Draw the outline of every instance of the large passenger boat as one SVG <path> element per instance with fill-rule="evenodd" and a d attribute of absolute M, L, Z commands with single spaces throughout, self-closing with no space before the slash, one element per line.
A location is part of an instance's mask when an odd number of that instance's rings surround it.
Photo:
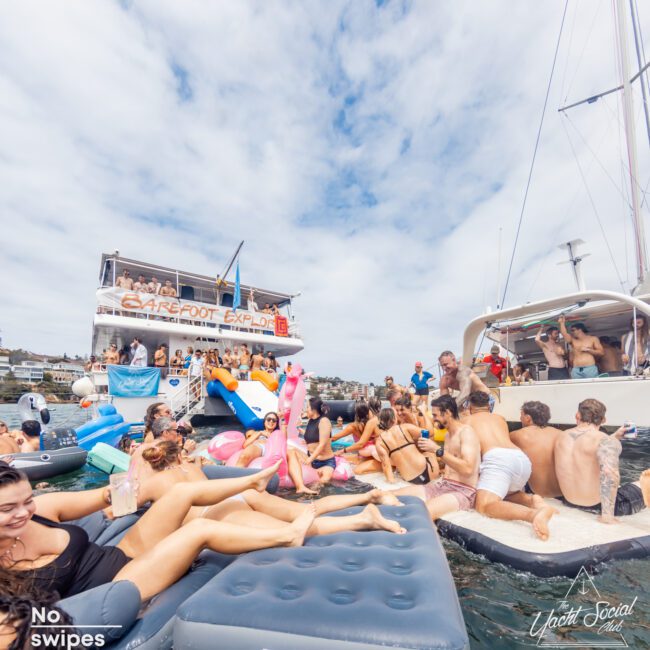
<path fill-rule="evenodd" d="M 167 346 L 169 358 L 179 349 L 185 357 L 188 348 L 217 350 L 221 356 L 226 349 L 245 344 L 251 352 L 257 351 L 270 352 L 278 359 L 300 352 L 304 346 L 293 310 L 292 301 L 295 295 L 248 285 L 240 285 L 241 305 L 234 309 L 235 283 L 220 281 L 214 277 L 187 272 L 122 257 L 117 253 L 102 255 L 96 299 L 97 305 L 94 317 L 92 351 L 99 361 L 112 343 L 120 350 L 129 347 L 135 336 L 140 338 L 148 353 L 148 365 L 152 366 L 154 352 L 163 343 Z M 98 389 L 106 392 L 110 400 L 128 423 L 140 421 L 148 403 L 155 401 L 168 401 L 177 416 L 200 414 L 215 416 L 230 414 L 230 409 L 218 398 L 204 396 L 203 378 L 190 379 L 182 369 L 161 373 L 158 395 L 154 398 L 127 398 L 109 393 L 107 366 L 97 363 L 92 371 L 92 379 Z M 141 274 L 150 286 L 147 290 L 130 290 L 119 286 L 118 278 L 123 277 L 126 270 L 135 282 Z"/>

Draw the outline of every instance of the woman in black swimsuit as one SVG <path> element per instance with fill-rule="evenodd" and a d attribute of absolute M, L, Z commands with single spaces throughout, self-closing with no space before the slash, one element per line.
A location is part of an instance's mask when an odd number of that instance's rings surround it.
<path fill-rule="evenodd" d="M 24 474 L 0 460 L 0 592 L 20 594 L 35 588 L 66 597 L 111 581 L 129 580 L 138 586 L 143 602 L 164 590 L 184 575 L 200 551 L 206 548 L 231 555 L 269 547 L 301 545 L 307 530 L 313 522 L 314 512 L 309 508 L 291 523 L 281 527 L 265 529 L 198 518 L 181 526 L 191 506 L 210 506 L 247 489 L 264 490 L 268 481 L 277 470 L 279 463 L 256 474 L 239 478 L 176 484 L 151 506 L 116 546 L 99 546 L 89 541 L 88 535 L 81 527 L 60 522 L 77 519 L 105 508 L 108 501 L 108 488 L 69 493 L 63 492 L 45 494 L 34 497 L 30 483 Z"/>
<path fill-rule="evenodd" d="M 395 411 L 391 408 L 381 410 L 379 417 L 379 427 L 381 431 L 376 446 L 388 482 L 395 482 L 392 467 L 395 466 L 404 480 L 416 485 L 425 485 L 439 476 L 439 469 L 435 458 L 422 454 L 415 443 L 421 436 L 421 429 L 414 425 L 406 423 L 398 425 Z"/>
<path fill-rule="evenodd" d="M 307 413 L 308 421 L 303 439 L 307 445 L 308 455 L 295 448 L 287 448 L 288 472 L 294 483 L 297 493 L 318 494 L 318 492 L 310 489 L 305 486 L 302 474 L 302 465 L 310 465 L 318 472 L 320 483 L 325 484 L 330 482 L 333 473 L 336 468 L 335 456 L 331 446 L 331 437 L 332 425 L 330 420 L 326 416 L 328 408 L 319 397 L 311 397 L 308 402 Z"/>

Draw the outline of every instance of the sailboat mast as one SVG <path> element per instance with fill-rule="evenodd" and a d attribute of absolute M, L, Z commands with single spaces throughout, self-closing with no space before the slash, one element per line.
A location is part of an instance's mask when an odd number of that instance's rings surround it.
<path fill-rule="evenodd" d="M 637 177 L 638 171 L 635 128 L 632 91 L 630 82 L 625 13 L 625 0 L 617 0 L 616 9 L 618 28 L 623 95 L 623 109 L 630 176 L 633 217 L 636 245 L 637 269 L 637 278 L 639 286 L 643 283 L 648 272 L 648 262 L 643 220 L 641 212 Z"/>

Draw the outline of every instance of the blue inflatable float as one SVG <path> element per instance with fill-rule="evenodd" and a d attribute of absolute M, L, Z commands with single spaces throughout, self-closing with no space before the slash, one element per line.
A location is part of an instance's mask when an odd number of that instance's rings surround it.
<path fill-rule="evenodd" d="M 79 446 L 89 452 L 97 443 L 101 442 L 114 447 L 118 444 L 123 435 L 129 432 L 131 424 L 124 421 L 123 416 L 119 414 L 113 405 L 109 404 L 103 404 L 98 407 L 99 417 L 90 421 L 76 429 L 76 432 Z"/>

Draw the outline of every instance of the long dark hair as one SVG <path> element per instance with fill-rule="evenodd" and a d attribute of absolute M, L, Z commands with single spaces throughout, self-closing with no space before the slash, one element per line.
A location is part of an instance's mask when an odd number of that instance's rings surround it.
<path fill-rule="evenodd" d="M 369 398 L 368 403 L 369 408 L 371 412 L 374 416 L 377 416 L 381 410 L 382 406 L 381 405 L 381 401 L 378 397 L 374 396 Z"/>
<path fill-rule="evenodd" d="M 164 402 L 159 402 L 151 404 L 147 407 L 146 414 L 144 420 L 145 429 L 145 433 L 149 433 L 151 431 L 153 423 L 156 418 L 156 414 L 159 407 L 164 405 Z"/>
<path fill-rule="evenodd" d="M 379 418 L 379 428 L 385 431 L 390 429 L 391 427 L 395 425 L 396 420 L 395 411 L 391 408 L 385 408 L 380 411 Z"/>
<path fill-rule="evenodd" d="M 280 428 L 280 419 L 277 413 L 277 412 L 270 411 L 264 415 L 264 420 L 262 421 L 266 422 L 266 418 L 269 416 L 275 416 L 276 420 L 274 431 Z"/>
<path fill-rule="evenodd" d="M 370 415 L 370 410 L 368 405 L 364 402 L 358 402 L 355 407 L 355 422 L 364 425 L 368 422 Z"/>
<path fill-rule="evenodd" d="M 309 404 L 311 409 L 319 414 L 319 416 L 326 416 L 329 411 L 329 408 L 320 397 L 313 397 L 309 399 Z"/>

